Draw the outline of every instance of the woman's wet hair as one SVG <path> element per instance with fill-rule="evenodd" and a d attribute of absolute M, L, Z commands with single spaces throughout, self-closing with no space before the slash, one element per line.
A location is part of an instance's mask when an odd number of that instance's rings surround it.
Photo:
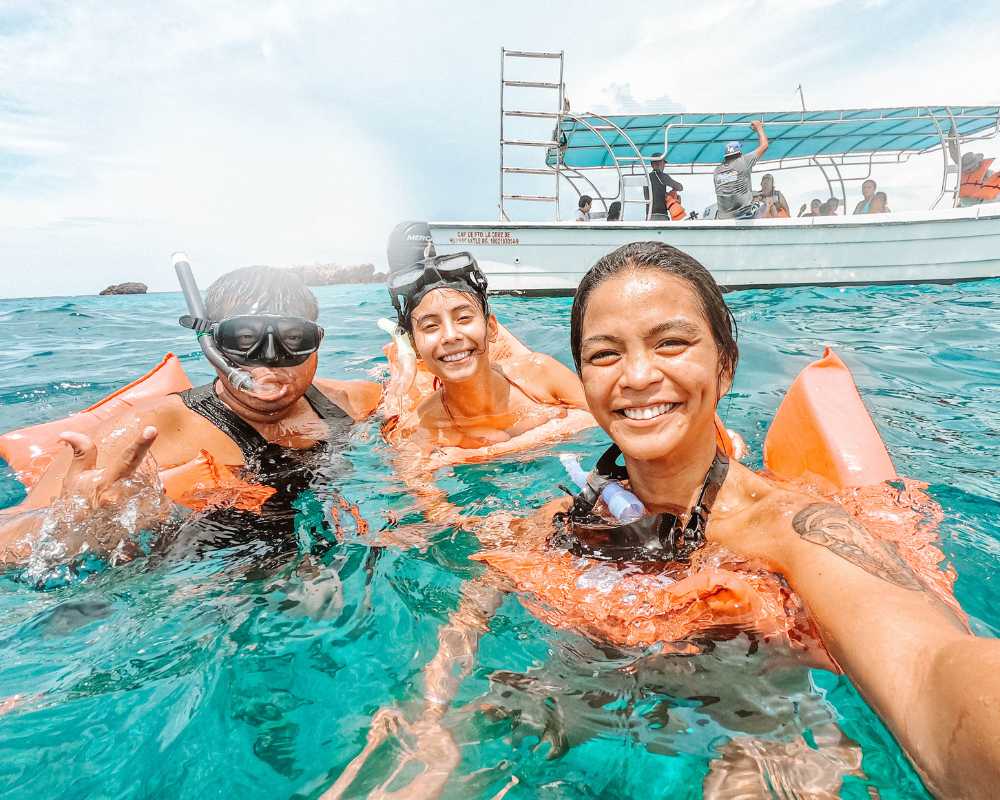
<path fill-rule="evenodd" d="M 292 270 L 263 266 L 250 266 L 234 270 L 220 277 L 209 286 L 205 299 L 206 310 L 209 318 L 216 321 L 239 315 L 270 314 L 301 317 L 313 321 L 317 321 L 319 311 L 317 299 L 298 274 Z"/>
<path fill-rule="evenodd" d="M 718 351 L 721 374 L 731 377 L 735 372 L 739 356 L 736 321 L 711 273 L 693 257 L 674 247 L 660 242 L 646 241 L 627 244 L 602 257 L 585 275 L 578 287 L 571 310 L 571 349 L 576 368 L 580 373 L 584 318 L 591 293 L 604 282 L 622 273 L 641 270 L 658 271 L 685 281 L 691 286 L 698 298 Z M 623 314 L 627 314 L 628 309 L 622 309 Z"/>

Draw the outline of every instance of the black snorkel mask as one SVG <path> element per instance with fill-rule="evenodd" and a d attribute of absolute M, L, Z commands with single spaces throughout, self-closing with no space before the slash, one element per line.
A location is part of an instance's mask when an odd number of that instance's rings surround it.
<path fill-rule="evenodd" d="M 297 317 L 269 315 L 242 315 L 215 322 L 209 319 L 187 255 L 182 252 L 173 254 L 173 263 L 189 313 L 179 318 L 178 323 L 197 332 L 199 345 L 208 361 L 237 390 L 251 392 L 255 389 L 253 378 L 243 366 L 262 365 L 275 367 L 300 365 L 318 349 L 323 337 L 323 329 L 313 321 Z"/>
<path fill-rule="evenodd" d="M 578 556 L 605 561 L 643 564 L 673 562 L 687 563 L 694 552 L 705 544 L 705 530 L 710 512 L 728 472 L 729 460 L 723 453 L 717 453 L 706 475 L 700 494 L 685 524 L 679 516 L 670 513 L 648 514 L 633 522 L 613 525 L 593 512 L 602 482 L 627 480 L 626 468 L 616 463 L 622 451 L 613 444 L 599 460 L 587 487 L 574 497 L 573 505 L 569 512 L 556 514 L 554 518 L 556 530 L 551 542 Z"/>
<path fill-rule="evenodd" d="M 300 365 L 319 349 L 324 333 L 323 328 L 313 321 L 301 317 L 265 314 L 239 315 L 216 321 L 186 315 L 178 319 L 181 325 L 196 331 L 201 335 L 211 335 L 219 349 L 230 361 L 243 366 L 294 367 Z"/>

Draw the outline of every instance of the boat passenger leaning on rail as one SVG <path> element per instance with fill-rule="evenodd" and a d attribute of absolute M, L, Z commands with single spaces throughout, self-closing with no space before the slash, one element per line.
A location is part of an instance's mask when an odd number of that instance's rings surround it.
<path fill-rule="evenodd" d="M 346 445 L 345 433 L 353 422 L 368 417 L 381 400 L 381 387 L 374 382 L 316 379 L 318 349 L 323 337 L 315 296 L 293 272 L 265 267 L 247 267 L 226 274 L 209 286 L 205 307 L 209 319 L 181 318 L 209 337 L 228 365 L 239 365 L 253 380 L 250 388 L 237 388 L 222 369 L 210 384 L 141 403 L 103 424 L 92 436 L 68 430 L 60 437 L 66 446 L 20 505 L 0 515 L 0 563 L 21 561 L 30 554 L 34 534 L 43 523 L 48 536 L 66 543 L 71 558 L 82 545 L 99 552 L 114 552 L 120 541 L 108 541 L 108 516 L 129 506 L 138 516 L 139 528 L 156 527 L 164 518 L 170 504 L 158 482 L 149 479 L 150 454 L 159 470 L 187 464 L 207 454 L 217 464 L 240 469 L 265 486 L 250 530 L 265 535 L 270 517 L 280 518 L 276 535 L 291 532 L 293 495 L 315 477 L 315 467 L 335 463 L 334 454 Z"/>
<path fill-rule="evenodd" d="M 571 325 L 572 351 L 592 413 L 615 444 L 601 462 L 624 455 L 624 467 L 609 467 L 608 476 L 626 480 L 648 514 L 626 525 L 596 518 L 594 495 L 554 500 L 521 525 L 506 524 L 508 538 L 555 540 L 572 553 L 628 563 L 630 549 L 652 569 L 650 542 L 665 548 L 661 533 L 670 530 L 670 551 L 662 550 L 661 564 L 704 547 L 720 548 L 782 576 L 803 603 L 825 649 L 891 730 L 933 794 L 945 798 L 992 798 L 1000 779 L 1000 641 L 972 636 L 963 621 L 925 584 L 891 542 L 874 536 L 842 508 L 774 482 L 720 455 L 714 423 L 717 402 L 730 388 L 738 357 L 733 317 L 710 273 L 691 257 L 659 241 L 625 245 L 601 259 L 583 278 L 574 301 Z M 365 749 L 349 765 L 324 798 L 340 798 L 390 729 L 407 727 L 416 739 L 406 756 L 427 766 L 405 790 L 408 797 L 436 797 L 460 756 L 442 722 L 463 677 L 471 671 L 479 639 L 502 600 L 499 591 L 478 580 L 439 637 L 439 651 L 424 670 L 426 708 L 412 726 L 394 712 L 379 712 Z M 542 605 L 575 597 L 572 582 L 561 581 Z M 553 555 L 531 563 L 538 580 L 552 580 L 547 565 Z M 483 554 L 489 564 L 503 563 Z"/>

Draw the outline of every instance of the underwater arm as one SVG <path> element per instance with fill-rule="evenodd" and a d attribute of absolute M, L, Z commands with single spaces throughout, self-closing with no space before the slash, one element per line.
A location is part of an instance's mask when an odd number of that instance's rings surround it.
<path fill-rule="evenodd" d="M 801 597 L 817 624 L 826 648 L 897 738 L 933 793 L 950 798 L 991 798 L 1000 780 L 1000 641 L 972 636 L 963 621 L 916 576 L 893 544 L 875 537 L 838 505 L 800 502 L 784 511 L 784 529 L 771 544 L 774 564 Z"/>
<path fill-rule="evenodd" d="M 502 592 L 487 583 L 487 579 L 480 577 L 463 586 L 459 607 L 438 634 L 438 650 L 424 670 L 424 706 L 419 718 L 412 724 L 406 722 L 397 714 L 383 710 L 376 715 L 365 749 L 347 765 L 334 785 L 321 796 L 321 800 L 337 800 L 348 790 L 371 753 L 393 732 L 410 735 L 400 737 L 404 747 L 404 755 L 389 778 L 377 788 L 378 796 L 388 798 L 434 798 L 439 796 L 445 784 L 460 760 L 460 754 L 451 734 L 440 724 L 462 681 L 471 671 L 481 636 L 487 630 L 489 621 L 502 601 Z M 384 791 L 411 761 L 423 764 L 424 769 L 402 788 L 389 792 Z"/>

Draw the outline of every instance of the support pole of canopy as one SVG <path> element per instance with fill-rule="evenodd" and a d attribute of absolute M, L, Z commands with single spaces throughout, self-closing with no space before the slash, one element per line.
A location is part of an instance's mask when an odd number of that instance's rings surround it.
<path fill-rule="evenodd" d="M 955 162 L 956 178 L 953 193 L 952 207 L 958 207 L 960 203 L 961 175 L 961 163 L 962 159 L 961 144 L 961 138 L 958 133 L 957 127 L 951 107 L 947 107 L 950 124 L 950 133 L 954 132 L 955 152 Z M 945 163 L 947 163 L 947 154 L 945 154 Z M 947 167 L 945 169 L 947 175 Z M 944 144 L 942 148 L 944 151 Z"/>
<path fill-rule="evenodd" d="M 843 215 L 847 215 L 847 206 L 846 191 L 842 174 L 839 167 L 833 158 L 831 156 L 830 160 L 837 177 L 840 187 L 844 210 Z M 831 187 L 831 197 L 833 196 Z"/>
<path fill-rule="evenodd" d="M 564 58 L 564 51 L 559 50 L 559 79 L 558 102 L 558 116 L 556 122 L 555 134 L 553 137 L 556 141 L 556 152 L 559 153 L 559 133 L 561 129 L 561 125 L 565 111 Z M 557 222 L 561 220 L 560 185 L 560 169 L 562 160 L 561 156 L 556 159 L 555 170 L 555 185 L 554 189 L 555 203 L 555 218 Z"/>

